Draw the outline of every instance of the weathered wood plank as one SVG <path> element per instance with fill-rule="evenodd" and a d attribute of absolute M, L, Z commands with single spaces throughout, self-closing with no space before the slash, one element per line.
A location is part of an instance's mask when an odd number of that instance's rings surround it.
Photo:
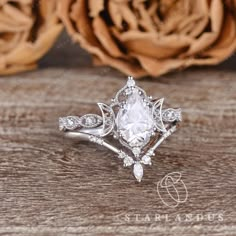
<path fill-rule="evenodd" d="M 236 136 L 235 128 L 236 114 L 236 80 L 234 71 L 193 70 L 166 76 L 158 80 L 143 80 L 138 82 L 152 97 L 166 97 L 166 103 L 178 107 L 182 107 L 184 120 L 179 130 L 161 146 L 153 160 L 153 166 L 145 169 L 144 180 L 140 183 L 136 183 L 129 169 L 124 169 L 121 162 L 115 158 L 113 154 L 100 147 L 84 143 L 79 144 L 64 140 L 57 129 L 58 116 L 99 111 L 94 104 L 99 101 L 107 102 L 125 82 L 119 73 L 103 68 L 91 69 L 91 67 L 75 69 L 47 69 L 0 80 L 0 161 L 0 235 L 91 235 L 163 235 L 236 235 L 236 190 L 235 186 L 236 174 L 235 144 Z M 189 193 L 189 198 L 186 202 L 173 209 L 164 205 L 158 196 L 155 185 L 166 174 L 175 171 L 181 172 Z M 184 214 L 204 214 L 204 220 L 186 222 Z M 221 214 L 223 219 L 207 220 L 208 214 Z M 163 218 L 168 214 L 170 221 L 154 219 L 159 213 Z M 178 214 L 184 218 L 179 221 L 174 219 Z M 150 219 L 144 218 L 148 215 Z"/>

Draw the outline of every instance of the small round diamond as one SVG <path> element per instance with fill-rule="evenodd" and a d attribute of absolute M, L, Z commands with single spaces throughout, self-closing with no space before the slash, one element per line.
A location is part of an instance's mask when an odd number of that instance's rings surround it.
<path fill-rule="evenodd" d="M 65 128 L 69 130 L 73 130 L 77 128 L 79 124 L 79 118 L 77 117 L 71 116 L 69 116 L 64 119 L 64 124 Z"/>
<path fill-rule="evenodd" d="M 172 122 L 176 120 L 177 118 L 177 112 L 173 109 L 166 109 L 168 110 L 164 111 L 163 116 L 163 120 L 170 122 Z"/>
<path fill-rule="evenodd" d="M 123 162 L 124 162 L 124 166 L 126 167 L 131 166 L 134 162 L 134 161 L 130 156 L 126 155 Z"/>
<path fill-rule="evenodd" d="M 135 82 L 133 78 L 134 77 L 129 76 L 131 77 L 128 77 L 127 86 L 130 87 L 134 87 L 135 86 Z"/>
<path fill-rule="evenodd" d="M 144 155 L 142 158 L 142 163 L 146 165 L 151 165 L 151 157 L 147 155 Z"/>
<path fill-rule="evenodd" d="M 132 151 L 136 158 L 137 157 L 139 156 L 141 152 L 141 148 L 137 147 L 134 147 L 132 150 Z"/>
<path fill-rule="evenodd" d="M 87 117 L 85 122 L 87 126 L 88 125 L 89 126 L 94 124 L 96 121 L 97 120 L 93 117 Z"/>

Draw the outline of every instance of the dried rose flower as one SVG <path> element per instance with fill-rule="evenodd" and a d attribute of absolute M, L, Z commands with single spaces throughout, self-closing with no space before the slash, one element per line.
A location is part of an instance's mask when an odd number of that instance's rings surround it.
<path fill-rule="evenodd" d="M 0 0 L 0 73 L 1 75 L 14 73 L 34 69 L 37 65 L 37 61 L 51 48 L 62 29 L 62 27 L 56 14 L 56 8 L 57 0 L 42 0 L 38 1 L 32 0 Z"/>
<path fill-rule="evenodd" d="M 147 75 L 156 76 L 169 72 L 169 71 L 194 65 L 211 65 L 219 63 L 226 59 L 235 52 L 236 44 L 236 0 L 199 0 L 195 1 L 191 0 L 94 0 L 60 0 L 59 5 L 59 14 L 67 29 L 71 37 L 85 49 L 93 55 L 94 61 L 97 65 L 109 65 L 116 68 L 129 75 L 140 77 Z"/>

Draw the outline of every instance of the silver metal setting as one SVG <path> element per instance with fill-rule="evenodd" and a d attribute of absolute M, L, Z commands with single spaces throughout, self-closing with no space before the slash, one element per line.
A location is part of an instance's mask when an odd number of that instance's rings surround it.
<path fill-rule="evenodd" d="M 64 132 L 65 137 L 92 142 L 101 145 L 114 152 L 123 162 L 124 167 L 129 167 L 133 166 L 133 173 L 138 182 L 142 180 L 144 169 L 143 171 L 143 166 L 152 164 L 152 158 L 155 154 L 155 151 L 165 139 L 169 137 L 172 133 L 176 131 L 177 123 L 182 120 L 181 109 L 167 108 L 169 109 L 163 109 L 164 98 L 157 100 L 153 100 L 152 97 L 148 97 L 145 91 L 136 85 L 135 80 L 129 76 L 126 84 L 115 96 L 110 105 L 107 105 L 103 103 L 97 103 L 101 111 L 101 116 L 94 114 L 88 114 L 81 116 L 69 116 L 59 118 L 59 129 Z M 126 150 L 118 148 L 105 139 L 109 136 L 113 136 L 114 140 L 122 145 Z"/>

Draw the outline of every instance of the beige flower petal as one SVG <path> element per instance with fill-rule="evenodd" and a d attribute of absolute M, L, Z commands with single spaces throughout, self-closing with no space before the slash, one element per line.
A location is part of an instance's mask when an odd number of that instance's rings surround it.
<path fill-rule="evenodd" d="M 189 32 L 189 36 L 196 37 L 200 35 L 204 30 L 209 22 L 209 12 L 208 1 L 206 0 L 201 0 L 197 1 L 194 1 L 192 9 L 193 9 L 193 11 L 192 15 L 197 15 L 201 18 L 200 19 L 196 21 L 194 25 L 192 27 L 191 31 Z M 189 17 L 191 18 L 191 14 Z"/>
<path fill-rule="evenodd" d="M 120 11 L 119 4 L 114 1 L 108 1 L 108 13 L 117 29 L 122 30 L 122 23 L 123 19 L 122 14 Z"/>
<path fill-rule="evenodd" d="M 116 0 L 99 1 L 91 0 L 87 1 L 83 0 L 60 0 L 60 16 L 72 38 L 77 42 L 86 50 L 93 55 L 95 65 L 109 65 L 125 73 L 138 77 L 149 75 L 154 76 L 159 76 L 173 70 L 182 69 L 189 66 L 196 65 L 210 65 L 218 63 L 226 59 L 235 52 L 236 24 L 236 0 L 200 0 L 196 1 L 188 0 Z"/>
<path fill-rule="evenodd" d="M 76 29 L 73 27 L 73 23 L 72 22 L 74 17 L 76 19 L 81 14 L 78 14 L 70 12 L 70 9 L 74 9 L 74 7 L 76 4 L 78 5 L 77 10 L 81 9 L 79 3 L 82 3 L 79 1 L 78 3 L 78 1 L 72 5 L 73 1 L 74 0 L 59 0 L 59 3 L 57 7 L 57 13 L 60 17 L 60 18 L 64 24 L 70 36 L 74 36 L 72 35 L 77 32 L 75 31 L 79 29 Z M 77 20 L 77 22 L 80 22 L 82 20 Z"/>
<path fill-rule="evenodd" d="M 94 17 L 98 16 L 100 12 L 104 9 L 104 0 L 88 0 L 89 15 L 90 17 Z"/>
<path fill-rule="evenodd" d="M 8 64 L 19 64 L 17 65 L 26 64 L 31 64 L 31 63 L 36 61 L 39 59 L 51 48 L 55 41 L 57 37 L 60 33 L 62 29 L 62 25 L 57 25 L 59 26 L 54 26 L 54 27 L 47 30 L 43 35 L 38 38 L 34 44 L 28 43 L 23 43 L 18 46 L 11 52 L 5 56 L 5 60 L 6 60 Z"/>
<path fill-rule="evenodd" d="M 1 63 L 0 65 L 0 74 L 3 75 L 9 75 L 18 73 L 27 71 L 34 70 L 36 67 L 37 69 L 37 64 L 23 65 L 16 65 L 10 66 L 3 68 L 1 68 Z"/>
<path fill-rule="evenodd" d="M 18 45 L 22 43 L 23 42 L 27 41 L 28 35 L 29 37 L 29 32 L 22 32 L 24 33 L 7 34 L 3 36 L 2 37 L 0 41 L 0 53 L 6 53 L 11 51 L 15 49 L 16 45 Z"/>
<path fill-rule="evenodd" d="M 134 31 L 132 35 L 130 31 L 129 35 L 127 34 L 126 34 L 122 36 L 124 45 L 125 45 L 128 50 L 134 53 L 159 59 L 163 59 L 171 57 L 178 55 L 181 51 L 189 47 L 190 42 L 191 44 L 191 39 L 185 36 L 178 35 L 174 35 L 159 37 L 157 35 L 149 33 L 139 33 Z"/>
<path fill-rule="evenodd" d="M 202 53 L 202 54 L 205 58 L 206 56 L 214 58 L 219 58 L 219 62 L 230 56 L 236 49 L 236 27 L 235 20 L 232 16 L 228 15 L 229 16 L 226 16 L 225 22 L 223 27 L 223 31 L 221 33 L 220 37 L 213 47 Z"/>
<path fill-rule="evenodd" d="M 13 74 L 13 73 L 25 71 L 33 69 L 37 66 L 37 62 L 52 46 L 62 30 L 63 26 L 59 23 L 59 19 L 55 12 L 57 4 L 56 0 L 47 1 L 45 0 L 41 0 L 40 4 L 36 4 L 36 2 L 32 0 L 0 0 L 0 75 Z"/>
<path fill-rule="evenodd" d="M 171 59 L 164 60 L 164 61 L 148 57 L 140 55 L 136 55 L 136 56 L 144 69 L 146 70 L 149 75 L 154 76 L 159 76 L 164 74 L 168 72 L 182 67 L 185 65 L 185 61 L 180 59 L 177 60 Z"/>
<path fill-rule="evenodd" d="M 22 12 L 18 9 L 14 7 L 9 4 L 5 4 L 2 9 L 4 13 L 11 17 L 12 21 L 13 23 L 15 19 L 15 22 L 17 22 L 17 24 L 26 24 L 30 26 L 31 26 L 32 22 L 32 18 L 31 18 Z"/>
<path fill-rule="evenodd" d="M 185 56 L 189 56 L 199 52 L 206 49 L 216 41 L 220 34 L 224 18 L 223 19 L 224 14 L 223 9 L 223 5 L 221 0 L 212 0 L 211 3 L 210 14 L 211 20 L 211 24 L 212 32 L 205 32 L 197 39 L 192 43 L 188 51 L 189 52 L 186 52 Z"/>
<path fill-rule="evenodd" d="M 69 33 L 73 34 L 72 35 L 78 31 L 75 30 L 79 30 L 79 32 L 81 35 L 83 37 L 91 44 L 99 47 L 100 45 L 99 41 L 96 38 L 94 34 L 92 26 L 92 22 L 87 13 L 87 1 L 85 0 L 80 0 L 82 1 L 77 1 L 73 4 L 71 9 L 72 9 L 70 16 L 77 28 L 78 29 L 74 29 L 71 22 L 70 23 L 69 18 L 66 23 L 65 21 L 65 17 L 61 19 L 65 22 L 66 25 L 70 24 L 70 29 Z M 63 3 L 61 8 L 63 9 L 64 6 L 66 2 L 71 2 L 66 0 L 61 2 Z M 67 16 L 67 12 L 65 12 L 66 14 Z"/>
<path fill-rule="evenodd" d="M 129 29 L 133 30 L 137 29 L 138 26 L 136 17 L 134 13 L 129 7 L 129 2 L 125 2 L 120 4 L 119 3 L 120 12 L 122 15 L 122 17 L 124 21 L 128 26 Z"/>
<path fill-rule="evenodd" d="M 102 18 L 98 16 L 99 17 L 94 18 L 93 23 L 92 22 L 94 33 L 95 35 L 101 44 L 104 49 L 106 50 L 108 54 L 114 57 L 122 57 L 123 55 L 123 54 L 114 41 L 114 40 L 110 34 L 109 30 L 107 26 Z"/>

